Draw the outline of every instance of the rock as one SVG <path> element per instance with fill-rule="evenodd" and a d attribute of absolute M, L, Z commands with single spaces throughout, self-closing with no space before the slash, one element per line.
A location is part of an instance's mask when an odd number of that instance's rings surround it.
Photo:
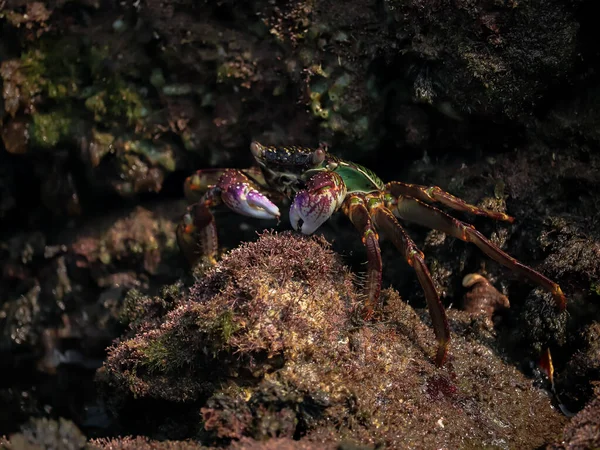
<path fill-rule="evenodd" d="M 383 292 L 383 306 L 375 313 L 379 320 L 367 325 L 358 320 L 361 303 L 349 273 L 322 240 L 287 233 L 279 234 L 264 233 L 256 243 L 247 243 L 229 253 L 213 268 L 208 270 L 189 291 L 174 291 L 163 299 L 131 298 L 124 316 L 130 319 L 130 331 L 110 349 L 108 359 L 97 377 L 120 420 L 129 423 L 136 402 L 178 405 L 178 429 L 200 435 L 204 444 L 225 443 L 245 437 L 260 440 L 284 437 L 331 444 L 344 437 L 364 445 L 383 445 L 390 448 L 411 447 L 505 445 L 514 448 L 535 448 L 553 440 L 566 419 L 552 407 L 550 398 L 510 365 L 505 363 L 470 327 L 471 319 L 467 312 L 451 311 L 450 321 L 453 332 L 448 364 L 438 369 L 432 361 L 436 343 L 432 331 L 392 289 Z M 147 410 L 133 421 L 137 428 L 151 421 L 164 431 L 166 422 Z"/>

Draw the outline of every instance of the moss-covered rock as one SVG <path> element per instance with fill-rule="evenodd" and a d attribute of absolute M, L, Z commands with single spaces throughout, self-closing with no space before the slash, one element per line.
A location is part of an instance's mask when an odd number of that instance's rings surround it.
<path fill-rule="evenodd" d="M 588 405 L 576 415 L 565 428 L 561 441 L 548 446 L 548 450 L 575 450 L 594 449 L 600 447 L 600 394 L 596 391 L 595 395 Z M 598 385 L 595 389 L 598 390 Z"/>
<path fill-rule="evenodd" d="M 154 328 L 147 326 L 137 315 L 130 318 L 135 326 L 130 333 L 133 337 L 112 348 L 104 374 L 108 383 L 119 390 L 129 391 L 140 397 L 152 397 L 178 401 L 196 400 L 228 377 L 236 377 L 238 373 L 257 378 L 278 367 L 283 355 L 303 353 L 322 339 L 324 333 L 336 334 L 341 332 L 348 309 L 344 303 L 352 300 L 352 288 L 349 274 L 335 282 L 336 289 L 331 289 L 334 278 L 345 270 L 330 253 L 323 252 L 317 243 L 289 237 L 286 253 L 277 248 L 279 237 L 267 235 L 256 245 L 247 244 L 225 257 L 222 268 L 211 269 L 205 280 L 193 288 L 189 298 L 184 297 L 171 304 L 166 315 L 171 326 Z M 276 271 L 253 272 L 258 260 L 278 264 Z M 324 330 L 314 325 L 326 313 L 328 327 Z M 169 379 L 175 373 L 182 375 L 181 382 L 173 384 Z M 287 330 L 283 323 L 290 319 L 296 326 Z M 128 310 L 136 311 L 133 297 L 128 303 Z M 181 338 L 188 340 L 188 346 L 180 347 Z M 302 257 L 291 259 L 288 252 Z M 282 317 L 281 307 L 288 310 Z M 311 311 L 320 312 L 313 317 Z M 137 333 L 138 329 L 144 330 L 142 334 Z M 211 300 L 218 295 L 220 300 Z"/>
<path fill-rule="evenodd" d="M 500 440 L 514 447 L 533 448 L 553 440 L 565 419 L 552 408 L 548 397 L 495 355 L 488 330 L 473 328 L 469 314 L 454 311 L 450 315 L 453 332 L 449 364 L 439 370 L 431 360 L 436 345 L 432 332 L 393 290 L 383 292 L 385 306 L 377 311 L 378 322 L 366 325 L 356 319 L 361 305 L 349 273 L 321 240 L 285 233 L 280 235 L 265 233 L 256 243 L 245 244 L 229 253 L 188 292 L 165 301 L 133 297 L 127 302 L 131 329 L 111 350 L 98 379 L 122 421 L 136 402 L 164 402 L 171 407 L 178 405 L 178 414 L 200 410 L 201 418 L 193 413 L 186 422 L 205 443 L 227 442 L 245 437 L 260 439 L 283 437 L 326 443 L 348 439 L 365 444 L 379 444 L 385 447 L 442 445 L 453 447 L 492 445 Z M 135 421 L 158 419 L 151 415 Z"/>
<path fill-rule="evenodd" d="M 79 267 L 89 267 L 96 281 L 101 284 L 112 284 L 109 279 L 120 274 L 132 273 L 132 281 L 136 277 L 133 273 L 140 275 L 144 272 L 156 275 L 168 272 L 166 265 L 179 256 L 179 251 L 175 238 L 175 225 L 171 219 L 163 216 L 161 211 L 157 213 L 141 207 L 137 207 L 126 216 L 118 218 L 99 234 L 93 234 L 83 233 L 72 245 L 72 251 L 79 260 Z"/>

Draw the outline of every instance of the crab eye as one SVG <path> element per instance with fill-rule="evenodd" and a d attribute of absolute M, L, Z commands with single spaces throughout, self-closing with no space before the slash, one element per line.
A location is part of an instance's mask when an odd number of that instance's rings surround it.
<path fill-rule="evenodd" d="M 262 158 L 264 154 L 264 150 L 265 150 L 264 146 L 259 143 L 255 141 L 253 141 L 250 146 L 251 152 L 255 158 Z"/>
<path fill-rule="evenodd" d="M 326 153 L 326 147 L 321 146 L 314 151 L 312 156 L 313 164 L 318 165 L 322 163 L 325 159 Z"/>

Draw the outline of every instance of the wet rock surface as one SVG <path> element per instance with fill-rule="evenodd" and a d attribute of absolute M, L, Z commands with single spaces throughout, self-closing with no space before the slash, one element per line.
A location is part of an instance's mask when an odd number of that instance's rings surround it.
<path fill-rule="evenodd" d="M 593 0 L 511 1 L 350 1 L 239 2 L 147 1 L 128 3 L 0 0 L 0 367 L 7 376 L 0 384 L 0 435 L 6 434 L 14 447 L 46 444 L 45 436 L 63 436 L 74 445 L 107 448 L 173 448 L 227 445 L 237 448 L 370 448 L 378 442 L 388 443 L 536 448 L 555 442 L 569 449 L 594 444 L 589 419 L 572 419 L 561 441 L 559 431 L 570 412 L 586 418 L 595 406 L 594 383 L 599 381 L 600 237 L 597 230 L 600 174 L 598 39 Z M 268 144 L 316 145 L 325 141 L 336 155 L 366 164 L 384 179 L 439 186 L 470 202 L 515 216 L 515 224 L 506 225 L 457 213 L 509 253 L 559 283 L 568 297 L 568 314 L 556 315 L 546 295 L 486 258 L 477 248 L 410 224 L 405 227 L 423 251 L 450 318 L 453 336 L 450 364 L 442 370 L 430 365 L 434 342 L 416 275 L 386 241 L 382 246 L 386 300 L 375 324 L 362 325 L 352 313 L 359 292 L 346 280 L 344 308 L 312 303 L 313 312 L 330 306 L 334 333 L 321 316 L 304 317 L 307 299 L 285 278 L 275 284 L 279 309 L 243 310 L 249 298 L 273 295 L 251 285 L 231 285 L 207 268 L 191 272 L 176 248 L 174 230 L 185 207 L 182 180 L 196 169 L 220 166 L 247 167 L 251 162 L 248 144 L 255 139 Z M 366 258 L 359 237 L 345 218 L 335 217 L 319 230 L 344 263 L 315 243 L 314 263 L 327 258 L 358 286 Z M 218 212 L 222 253 L 256 237 L 263 227 L 289 228 L 285 212 L 279 225 Z M 555 394 L 544 394 L 551 386 L 540 373 L 539 358 L 547 348 L 552 352 Z M 288 255 L 282 263 L 270 262 L 274 278 L 299 255 Z M 523 415 L 533 409 L 541 423 L 554 424 L 551 434 Z M 200 335 L 177 334 L 174 323 L 185 329 L 204 326 Z M 482 276 L 488 281 L 462 286 L 466 275 Z M 391 422 L 406 432 L 403 442 L 389 430 Z M 230 326 L 229 320 L 254 317 L 240 329 Z M 222 294 L 203 283 L 221 278 Z M 191 356 L 179 337 L 202 349 Z M 341 287 L 324 279 L 328 298 Z M 243 300 L 232 305 L 225 295 L 238 292 Z M 166 337 L 148 348 L 146 335 Z M 496 440 L 476 433 L 489 425 Z M 366 361 L 373 365 L 375 376 L 364 377 Z M 288 323 L 290 312 L 307 320 Z M 300 271 L 295 282 L 312 275 Z M 119 438 L 138 431 L 143 437 Z M 220 307 L 212 297 L 225 296 Z"/>

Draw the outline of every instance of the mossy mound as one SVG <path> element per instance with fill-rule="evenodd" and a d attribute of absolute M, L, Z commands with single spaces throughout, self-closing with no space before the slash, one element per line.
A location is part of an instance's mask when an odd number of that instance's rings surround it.
<path fill-rule="evenodd" d="M 514 368 L 505 364 L 485 342 L 494 342 L 488 331 L 477 328 L 468 313 L 453 310 L 449 315 L 453 330 L 449 362 L 442 369 L 435 366 L 432 358 L 436 345 L 432 329 L 392 290 L 383 291 L 384 306 L 378 310 L 376 323 L 362 325 L 356 315 L 361 303 L 349 272 L 322 239 L 287 233 L 279 234 L 264 233 L 256 243 L 247 243 L 227 254 L 219 264 L 208 270 L 186 295 L 156 299 L 130 295 L 124 315 L 130 322 L 130 332 L 113 346 L 98 378 L 106 388 L 111 403 L 124 421 L 133 407 L 139 417 L 144 417 L 165 433 L 166 409 L 177 410 L 178 424 L 205 444 L 224 444 L 241 439 L 293 438 L 328 444 L 350 441 L 393 448 L 445 446 L 451 448 L 509 446 L 513 448 L 534 448 L 555 440 L 566 419 L 552 408 L 550 399 Z"/>
<path fill-rule="evenodd" d="M 125 320 L 131 321 L 131 337 L 121 342 L 110 351 L 104 374 L 110 384 L 129 391 L 140 397 L 148 396 L 173 401 L 197 400 L 203 393 L 211 392 L 227 379 L 248 378 L 258 380 L 267 373 L 280 367 L 283 363 L 309 353 L 320 342 L 339 339 L 347 325 L 349 307 L 355 300 L 350 274 L 330 251 L 325 251 L 315 240 L 287 237 L 266 234 L 258 243 L 245 245 L 229 253 L 218 266 L 210 270 L 202 280 L 192 287 L 189 297 L 181 297 L 162 308 L 167 311 L 160 326 L 148 311 L 154 311 L 150 304 L 161 303 L 160 299 L 150 300 L 130 294 L 125 310 Z M 145 306 L 141 309 L 134 306 L 141 301 Z M 180 382 L 171 383 L 174 375 Z"/>

